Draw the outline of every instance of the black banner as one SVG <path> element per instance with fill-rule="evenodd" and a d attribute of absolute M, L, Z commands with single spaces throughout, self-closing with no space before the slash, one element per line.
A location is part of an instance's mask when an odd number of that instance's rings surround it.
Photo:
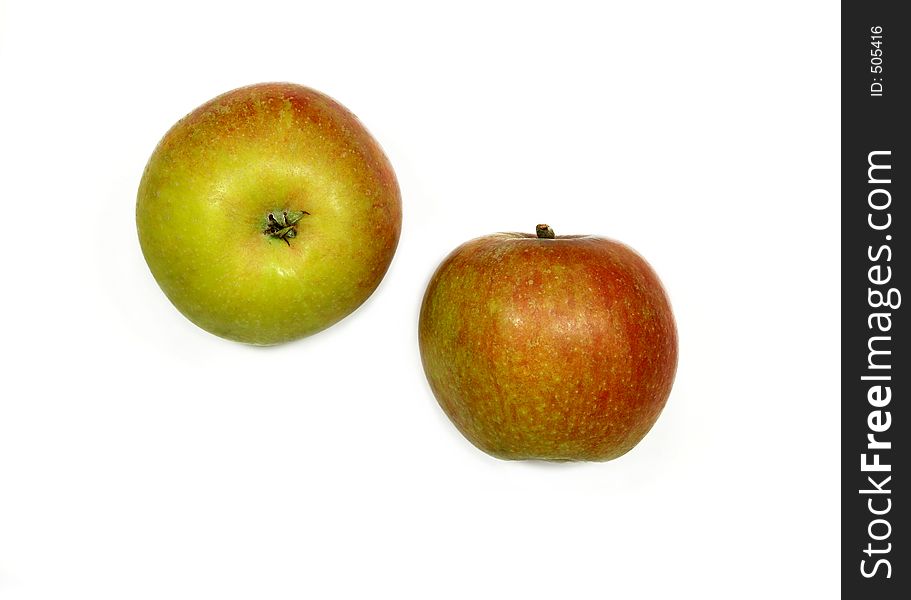
<path fill-rule="evenodd" d="M 873 599 L 906 598 L 911 588 L 907 546 L 911 538 L 907 531 L 908 497 L 898 491 L 908 487 L 907 450 L 909 435 L 907 402 L 911 393 L 911 363 L 908 359 L 908 309 L 904 306 L 911 265 L 907 259 L 909 228 L 908 218 L 909 130 L 911 103 L 908 88 L 911 66 L 907 52 L 911 23 L 897 14 L 903 3 L 854 1 L 842 3 L 842 149 L 841 153 L 842 203 L 842 491 L 842 597 Z"/>

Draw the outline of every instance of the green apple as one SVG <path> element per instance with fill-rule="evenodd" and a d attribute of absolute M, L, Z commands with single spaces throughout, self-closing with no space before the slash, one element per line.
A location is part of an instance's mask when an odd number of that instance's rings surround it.
<path fill-rule="evenodd" d="M 586 460 L 601 461 L 617 458 L 635 446 L 652 427 L 666 403 L 675 376 L 678 353 L 676 328 L 668 298 L 655 272 L 643 258 L 625 244 L 596 236 L 555 236 L 550 226 L 538 225 L 536 234 L 502 233 L 471 240 L 453 251 L 438 268 L 427 287 L 420 314 L 419 343 L 425 373 L 436 399 L 457 428 L 479 449 L 502 459 Z"/>
<path fill-rule="evenodd" d="M 218 336 L 251 344 L 269 345 L 304 337 L 331 326 L 361 305 L 379 285 L 394 255 L 401 229 L 401 199 L 394 171 L 381 148 L 355 116 L 330 97 L 306 87 L 285 83 L 266 83 L 235 89 L 207 102 L 176 123 L 161 140 L 147 164 L 138 191 L 136 215 L 140 245 L 153 276 L 174 306 L 196 325 Z"/>

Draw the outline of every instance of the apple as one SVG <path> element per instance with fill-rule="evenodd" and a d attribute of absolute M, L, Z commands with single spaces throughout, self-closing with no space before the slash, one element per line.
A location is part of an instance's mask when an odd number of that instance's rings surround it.
<path fill-rule="evenodd" d="M 395 173 L 379 145 L 354 115 L 333 99 L 315 90 L 289 83 L 266 83 L 239 88 L 212 99 L 176 123 L 164 136 L 147 163 L 138 191 L 136 218 L 141 250 L 156 281 L 174 306 L 196 325 L 218 336 L 250 344 L 270 345 L 297 339 L 325 329 L 351 313 L 369 297 L 381 281 L 394 255 L 401 229 L 401 200 Z"/>
<path fill-rule="evenodd" d="M 628 246 L 610 239 L 585 235 L 556 236 L 548 225 L 538 225 L 535 234 L 501 233 L 478 238 L 459 246 L 439 266 L 428 285 L 420 311 L 419 347 L 425 373 L 438 403 L 461 433 L 479 449 L 501 459 L 539 459 L 555 461 L 607 461 L 630 451 L 652 427 L 666 403 L 675 376 L 678 354 L 676 327 L 669 300 L 655 272 L 643 258 Z"/>

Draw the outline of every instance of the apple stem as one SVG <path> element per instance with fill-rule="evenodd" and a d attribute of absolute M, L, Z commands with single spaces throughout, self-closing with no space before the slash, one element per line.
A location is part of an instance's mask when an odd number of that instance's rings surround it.
<path fill-rule="evenodd" d="M 555 235 L 553 229 L 549 225 L 545 224 L 538 224 L 536 227 L 536 234 L 539 239 L 554 239 Z"/>

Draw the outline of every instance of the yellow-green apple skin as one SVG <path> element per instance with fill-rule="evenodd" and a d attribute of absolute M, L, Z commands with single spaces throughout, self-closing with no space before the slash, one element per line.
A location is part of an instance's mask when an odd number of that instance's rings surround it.
<path fill-rule="evenodd" d="M 176 308 L 197 326 L 224 338 L 257 345 L 270 345 L 301 338 L 329 327 L 359 307 L 378 286 L 393 258 L 401 230 L 401 199 L 396 177 L 382 149 L 356 117 L 333 99 L 310 88 L 288 83 L 266 83 L 236 89 L 208 101 L 175 124 L 161 140 L 147 164 L 138 191 L 136 218 L 141 249 L 155 280 Z"/>
<path fill-rule="evenodd" d="M 626 244 L 595 236 L 553 236 L 552 229 L 539 225 L 537 234 L 505 233 L 486 236 L 465 243 L 450 254 L 436 270 L 425 293 L 419 319 L 419 345 L 425 373 L 437 401 L 461 433 L 482 451 L 502 459 L 537 459 L 559 461 L 605 461 L 619 457 L 634 447 L 652 427 L 668 399 L 676 371 L 678 352 L 676 326 L 667 295 L 651 266 Z"/>

